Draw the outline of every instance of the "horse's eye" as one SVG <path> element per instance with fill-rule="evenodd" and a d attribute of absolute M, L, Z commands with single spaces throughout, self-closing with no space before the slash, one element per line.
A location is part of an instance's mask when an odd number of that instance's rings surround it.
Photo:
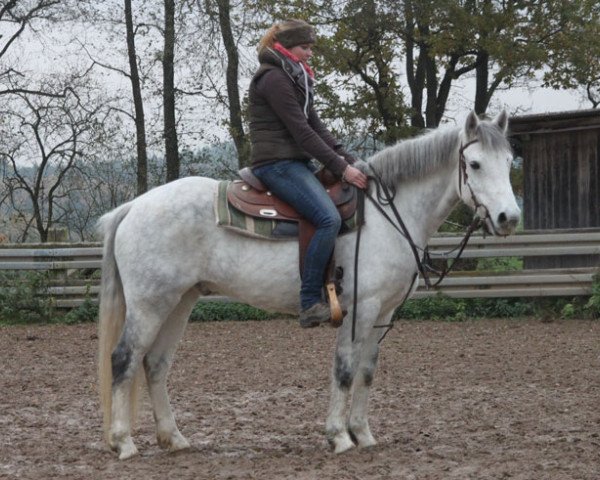
<path fill-rule="evenodd" d="M 470 161 L 470 165 L 472 169 L 477 170 L 480 168 L 480 163 L 476 161 L 472 161 L 471 163 Z"/>

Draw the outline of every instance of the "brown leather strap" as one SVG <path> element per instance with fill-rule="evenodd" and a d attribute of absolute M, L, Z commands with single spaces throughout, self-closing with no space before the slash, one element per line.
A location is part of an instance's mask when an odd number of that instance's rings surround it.
<path fill-rule="evenodd" d="M 302 218 L 299 221 L 299 263 L 300 275 L 302 276 L 304 269 L 304 262 L 307 248 L 316 230 L 314 226 L 308 221 Z"/>

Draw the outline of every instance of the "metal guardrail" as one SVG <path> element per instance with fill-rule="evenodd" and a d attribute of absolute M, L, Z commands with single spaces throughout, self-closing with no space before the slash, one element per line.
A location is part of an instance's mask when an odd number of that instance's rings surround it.
<path fill-rule="evenodd" d="M 472 298 L 551 296 L 574 296 L 591 294 L 593 275 L 600 270 L 600 229 L 563 231 L 535 231 L 523 232 L 510 237 L 491 237 L 473 236 L 461 256 L 466 259 L 502 257 L 564 256 L 579 255 L 597 255 L 599 260 L 590 267 L 496 272 L 474 271 L 461 271 L 450 274 L 437 289 L 427 290 L 421 280 L 413 298 L 421 298 L 435 295 L 439 292 L 451 297 Z M 56 298 L 56 306 L 68 308 L 81 304 L 87 296 L 95 300 L 99 290 L 99 278 L 85 279 L 73 277 L 72 272 L 83 270 L 96 270 L 101 268 L 102 249 L 100 243 L 90 244 L 40 244 L 0 245 L 0 270 L 42 270 L 56 272 L 57 279 L 46 293 Z M 456 252 L 445 254 L 459 243 L 460 236 L 437 236 L 432 238 L 429 247 L 435 259 L 454 259 Z M 232 301 L 224 296 L 203 297 L 202 301 Z"/>

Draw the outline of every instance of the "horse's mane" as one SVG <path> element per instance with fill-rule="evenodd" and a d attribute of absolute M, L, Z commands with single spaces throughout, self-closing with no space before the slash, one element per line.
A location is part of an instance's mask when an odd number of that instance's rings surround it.
<path fill-rule="evenodd" d="M 445 166 L 457 158 L 457 154 L 461 137 L 461 129 L 457 127 L 443 127 L 435 130 L 431 130 L 415 138 L 404 140 L 373 155 L 368 161 L 371 166 L 385 182 L 391 185 L 408 179 L 421 178 L 441 167 Z M 475 134 L 483 149 L 495 150 L 510 149 L 510 144 L 501 130 L 495 123 L 488 121 L 480 121 L 477 126 Z"/>

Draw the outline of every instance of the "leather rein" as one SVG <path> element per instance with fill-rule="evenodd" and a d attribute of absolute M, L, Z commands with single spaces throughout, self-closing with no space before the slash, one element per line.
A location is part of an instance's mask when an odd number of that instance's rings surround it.
<path fill-rule="evenodd" d="M 452 270 L 462 254 L 473 232 L 480 228 L 484 221 L 477 214 L 467 229 L 465 235 L 457 247 L 441 255 L 446 256 L 453 252 L 458 251 L 451 264 L 446 266 L 440 271 L 433 268 L 430 262 L 431 258 L 427 247 L 423 249 L 416 245 L 393 201 L 396 193 L 394 189 L 388 188 L 374 169 L 369 164 L 372 174 L 367 177 L 375 181 L 377 195 L 375 199 L 368 191 L 362 191 L 375 207 L 401 236 L 407 240 L 416 262 L 417 268 L 410 287 L 399 306 L 403 305 L 412 291 L 419 273 L 424 280 L 427 289 L 436 288 Z M 485 210 L 486 214 L 484 218 L 489 218 L 489 211 L 483 204 L 479 203 L 468 181 L 467 167 L 464 152 L 468 147 L 479 141 L 474 139 L 459 147 L 459 192 L 461 196 L 463 183 L 469 189 L 476 211 L 481 207 Z M 357 311 L 358 261 L 362 223 L 358 227 L 356 240 L 354 270 L 354 285 L 352 327 L 352 343 L 355 339 Z M 387 334 L 393 327 L 393 319 L 388 325 L 376 325 L 374 328 L 387 328 L 378 342 L 381 343 Z M 393 217 L 384 210 L 385 205 L 390 207 Z M 438 276 L 432 283 L 431 274 Z M 419 249 L 424 254 L 422 259 L 419 254 Z M 364 198 L 360 194 L 359 196 L 364 203 Z"/>

